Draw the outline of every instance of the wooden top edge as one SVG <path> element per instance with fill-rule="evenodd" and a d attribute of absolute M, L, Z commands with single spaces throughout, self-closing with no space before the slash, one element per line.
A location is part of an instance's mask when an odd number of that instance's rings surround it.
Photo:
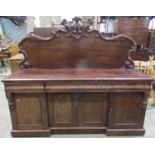
<path fill-rule="evenodd" d="M 55 70 L 49 69 L 30 69 L 26 70 L 20 70 L 14 73 L 7 77 L 3 80 L 1 81 L 5 82 L 26 81 L 87 81 L 85 80 L 90 81 L 114 81 L 112 80 L 119 81 L 121 80 L 126 81 L 130 80 L 133 81 L 138 80 L 149 81 L 153 81 L 154 79 L 143 73 L 137 71 L 133 69 L 90 69 L 84 70 L 66 69 L 68 70 L 62 69 Z"/>

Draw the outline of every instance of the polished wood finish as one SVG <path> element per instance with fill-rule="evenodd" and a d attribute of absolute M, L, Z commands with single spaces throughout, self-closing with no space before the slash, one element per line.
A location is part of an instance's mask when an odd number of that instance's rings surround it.
<path fill-rule="evenodd" d="M 75 18 L 73 24 L 64 24 L 66 30 L 60 30 L 53 32 L 51 38 L 45 38 L 31 34 L 22 40 L 19 45 L 20 49 L 20 53 L 24 53 L 24 61 L 20 63 L 22 70 L 19 70 L 3 80 L 10 109 L 13 128 L 12 135 L 16 137 L 29 136 L 48 136 L 52 133 L 105 133 L 108 135 L 143 135 L 145 131 L 143 127 L 146 105 L 146 100 L 151 87 L 151 78 L 144 74 L 135 70 L 130 54 L 136 50 L 136 44 L 133 39 L 123 34 L 114 37 L 108 38 L 103 37 L 99 32 L 93 30 L 89 31 L 89 25 L 82 25 L 79 18 Z"/>
<path fill-rule="evenodd" d="M 129 124 L 130 126 L 130 128 L 139 128 L 143 127 L 141 125 L 140 118 L 143 118 L 142 113 L 143 108 L 147 107 L 144 104 L 145 107 L 142 105 L 141 105 L 143 98 L 143 93 L 131 92 L 126 93 L 126 92 L 124 93 L 115 93 L 111 94 L 110 103 L 110 117 L 109 123 L 109 127 L 114 128 L 129 128 Z M 129 99 L 130 97 L 130 101 Z"/>
<path fill-rule="evenodd" d="M 60 127 L 62 126 L 66 127 L 75 126 L 76 122 L 75 117 L 75 106 L 73 102 L 73 94 L 65 93 L 59 93 L 57 94 L 48 94 L 48 101 L 49 117 L 49 122 L 50 126 L 56 127 Z"/>
<path fill-rule="evenodd" d="M 105 68 L 119 68 L 123 67 L 130 68 L 134 68 L 134 64 L 130 56 L 131 52 L 135 52 L 136 46 L 136 42 L 130 37 L 124 34 L 118 35 L 110 38 L 104 37 L 104 35 L 100 33 L 96 30 L 89 30 L 89 24 L 83 24 L 79 18 L 74 18 L 73 24 L 64 24 L 65 29 L 58 30 L 51 33 L 51 37 L 45 38 L 41 36 L 38 36 L 32 33 L 26 36 L 19 44 L 19 52 L 24 54 L 24 60 L 21 64 L 21 68 L 48 68 L 52 69 L 73 68 Z"/>
<path fill-rule="evenodd" d="M 10 108 L 12 119 L 14 129 L 12 132 L 13 137 L 21 135 L 26 136 L 30 136 L 34 133 L 33 129 L 37 131 L 34 136 L 38 133 L 40 137 L 40 131 L 43 130 L 43 136 L 48 135 L 50 130 L 53 133 L 103 133 L 107 131 L 107 135 L 135 134 L 140 134 L 144 133 L 143 124 L 146 107 L 146 100 L 147 94 L 150 90 L 151 80 L 148 76 L 136 71 L 132 69 L 107 69 L 75 70 L 62 70 L 40 69 L 30 69 L 26 70 L 21 70 L 11 75 L 5 80 L 5 87 L 9 101 Z M 18 123 L 16 124 L 18 116 L 20 118 Z M 49 131 L 45 134 L 48 127 Z M 18 130 L 20 130 L 18 135 Z"/>
<path fill-rule="evenodd" d="M 46 105 L 45 98 L 43 94 L 38 94 L 40 93 L 34 94 L 22 94 L 18 93 L 13 96 L 14 103 L 16 107 L 16 116 L 17 120 L 16 121 L 18 122 L 15 126 L 14 128 L 19 129 L 29 129 L 30 125 L 31 127 L 31 129 L 39 129 L 37 128 L 43 129 L 48 127 L 47 120 L 46 108 L 47 108 Z"/>
<path fill-rule="evenodd" d="M 78 94 L 78 96 L 79 102 L 78 100 L 79 105 L 79 109 L 78 118 L 79 126 L 88 126 L 99 127 L 103 127 L 107 125 L 107 121 L 108 103 L 108 94 L 106 93 L 80 93 L 82 94 Z"/>
<path fill-rule="evenodd" d="M 26 52 L 25 60 L 22 67 L 25 68 L 31 67 L 32 68 L 50 68 L 54 69 L 69 68 L 116 68 L 125 66 L 129 63 L 132 68 L 133 62 L 131 61 L 129 53 L 133 51 L 135 50 L 133 48 L 132 51 L 128 51 L 131 46 L 132 40 L 125 35 L 119 35 L 110 39 L 112 41 L 108 41 L 108 38 L 105 38 L 101 35 L 94 31 L 90 33 L 89 37 L 82 37 L 79 41 L 73 37 L 66 37 L 63 31 L 59 31 L 56 33 L 60 33 L 61 37 L 55 37 L 59 34 L 56 34 L 50 38 L 44 39 L 32 34 L 23 40 L 20 44 L 21 48 L 21 52 Z M 38 48 L 38 42 L 41 45 Z M 34 48 L 30 50 L 31 46 Z"/>

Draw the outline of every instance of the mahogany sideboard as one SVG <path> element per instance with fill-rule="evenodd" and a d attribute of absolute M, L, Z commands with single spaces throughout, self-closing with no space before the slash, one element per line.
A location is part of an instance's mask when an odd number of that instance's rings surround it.
<path fill-rule="evenodd" d="M 143 127 L 147 102 L 147 97 L 151 87 L 151 83 L 152 79 L 146 75 L 135 70 L 133 61 L 131 60 L 130 53 L 136 51 L 136 42 L 129 36 L 122 34 L 108 38 L 104 37 L 98 31 L 89 29 L 89 24 L 83 24 L 80 19 L 76 17 L 71 24 L 64 23 L 65 29 L 51 32 L 51 37 L 45 38 L 32 33 L 26 36 L 19 44 L 20 53 L 23 53 L 24 59 L 20 64 L 21 69 L 12 74 L 3 80 L 4 83 L 12 120 L 12 136 L 16 137 L 31 136 L 48 136 L 57 133 L 104 133 L 108 135 L 142 135 L 146 132 Z"/>

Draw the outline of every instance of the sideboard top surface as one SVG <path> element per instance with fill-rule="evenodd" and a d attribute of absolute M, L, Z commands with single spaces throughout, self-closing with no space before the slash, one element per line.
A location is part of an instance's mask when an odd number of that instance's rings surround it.
<path fill-rule="evenodd" d="M 33 69 L 24 70 L 20 70 L 9 76 L 2 81 L 44 81 L 63 80 L 153 80 L 149 76 L 137 71 L 134 69 L 116 69 L 118 68 L 112 69 L 78 69 L 80 70 L 71 69 L 65 70 L 67 69 L 37 69 L 33 68 Z"/>

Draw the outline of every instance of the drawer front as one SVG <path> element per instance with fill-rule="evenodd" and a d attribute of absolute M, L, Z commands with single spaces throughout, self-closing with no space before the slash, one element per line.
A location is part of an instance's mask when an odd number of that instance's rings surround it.
<path fill-rule="evenodd" d="M 97 82 L 81 81 L 83 82 L 77 81 L 54 81 L 52 82 L 46 82 L 45 85 L 45 91 L 48 92 L 86 92 L 90 91 L 88 92 L 94 91 L 94 92 L 107 89 L 113 84 L 110 82 L 104 82 L 106 83 Z"/>
<path fill-rule="evenodd" d="M 42 82 L 25 82 L 21 81 L 23 82 L 15 82 L 5 83 L 5 89 L 7 92 L 14 93 L 22 92 L 26 93 L 35 92 L 44 92 L 44 83 Z"/>
<path fill-rule="evenodd" d="M 139 91 L 150 90 L 151 85 L 144 81 L 137 81 L 135 82 L 134 80 L 130 81 L 116 81 L 118 80 L 112 81 L 108 81 L 104 80 L 106 81 L 55 81 L 45 82 L 45 92 L 109 92 L 117 92 L 128 91 L 126 92 L 133 91 Z"/>

